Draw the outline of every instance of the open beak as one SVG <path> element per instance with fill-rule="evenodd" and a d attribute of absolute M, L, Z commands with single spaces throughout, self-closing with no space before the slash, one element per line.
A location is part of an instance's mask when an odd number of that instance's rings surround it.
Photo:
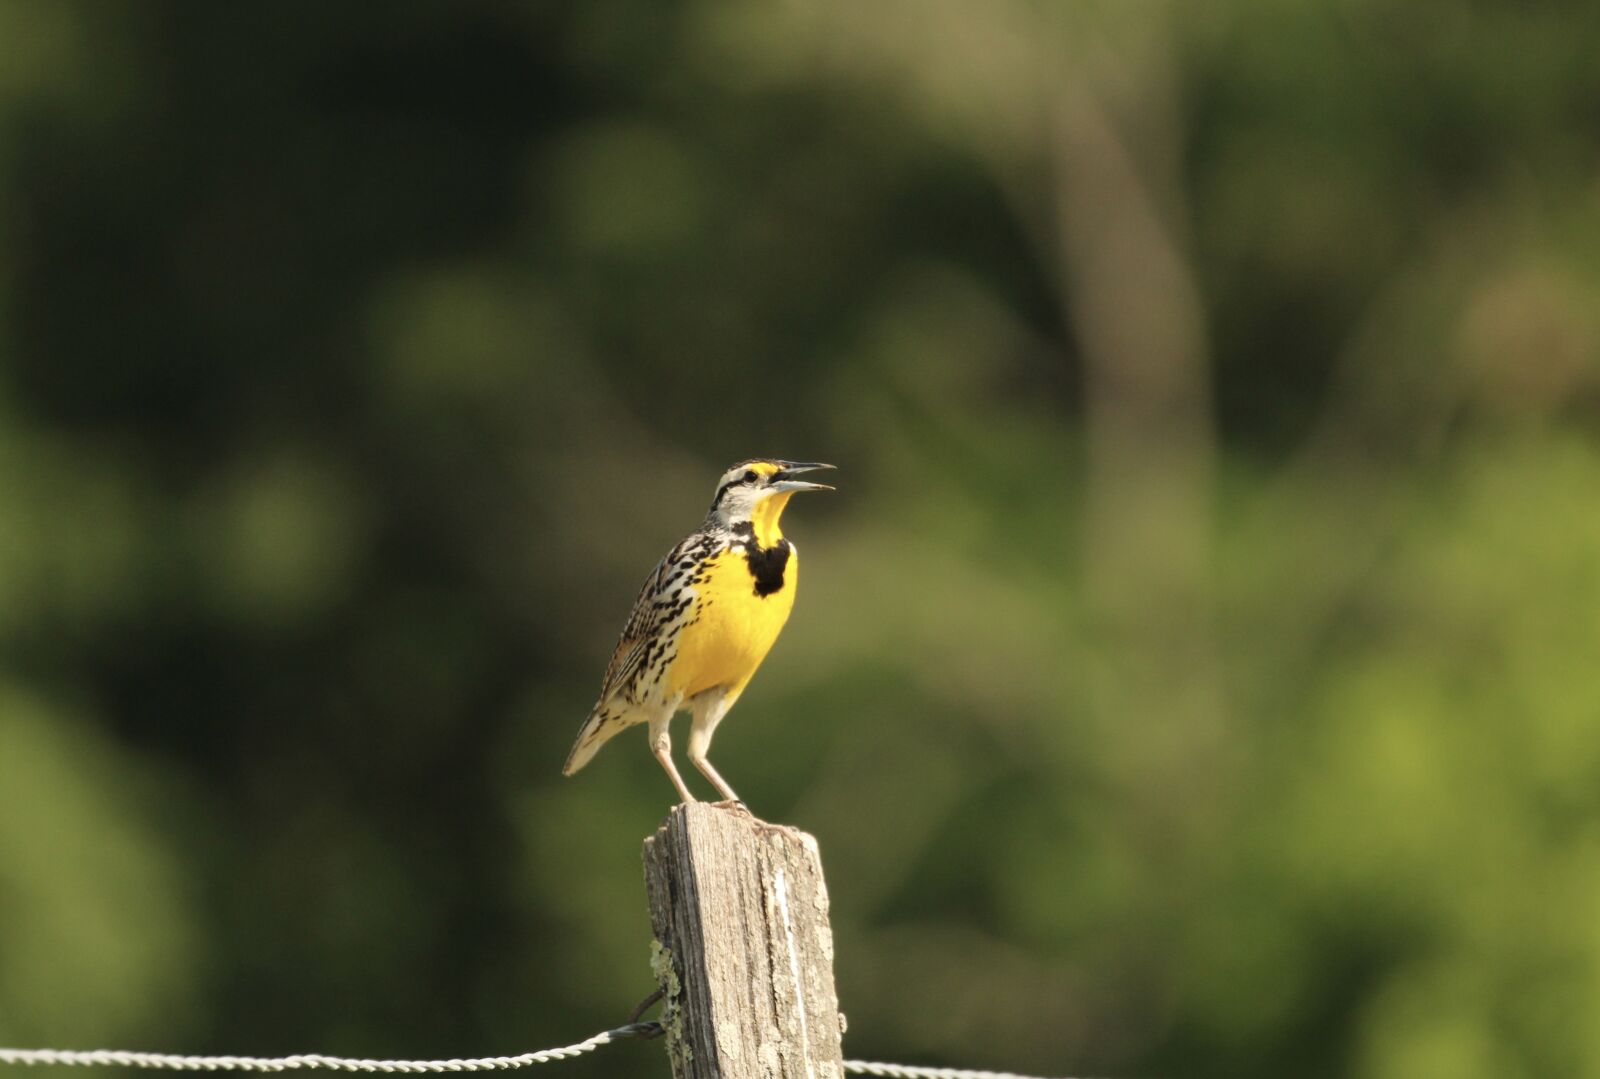
<path fill-rule="evenodd" d="M 805 463 L 784 461 L 780 471 L 775 474 L 769 489 L 780 492 L 788 492 L 822 490 L 835 490 L 829 485 L 793 479 L 795 475 L 818 470 L 833 470 L 835 466 L 823 463 Z"/>

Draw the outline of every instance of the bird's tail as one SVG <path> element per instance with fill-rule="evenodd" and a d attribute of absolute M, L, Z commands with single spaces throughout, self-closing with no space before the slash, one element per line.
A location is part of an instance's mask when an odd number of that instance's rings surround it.
<path fill-rule="evenodd" d="M 570 776 L 585 766 L 604 744 L 627 725 L 618 716 L 598 706 L 589 716 L 581 728 L 574 745 L 562 769 L 564 775 Z"/>

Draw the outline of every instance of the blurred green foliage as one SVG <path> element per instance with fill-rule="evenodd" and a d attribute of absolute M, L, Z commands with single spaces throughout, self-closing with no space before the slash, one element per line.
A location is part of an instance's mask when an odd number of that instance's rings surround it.
<path fill-rule="evenodd" d="M 0 1044 L 402 1056 L 483 1055 L 565 1043 L 617 1022 L 651 988 L 638 846 L 671 797 L 641 738 L 623 737 L 574 781 L 557 775 L 640 577 L 700 515 L 722 466 L 755 453 L 838 462 L 840 493 L 795 504 L 787 524 L 805 554 L 803 594 L 784 640 L 718 740 L 718 764 L 761 814 L 817 833 L 828 863 L 851 1055 L 1072 1074 L 1406 1078 L 1600 1074 L 1600 63 L 1600 10 L 1591 5 L 1340 0 L 1335 3 L 749 2 L 110 4 L 0 1 Z M 635 1045 L 560 1066 L 569 1077 L 665 1074 L 659 1047 Z"/>

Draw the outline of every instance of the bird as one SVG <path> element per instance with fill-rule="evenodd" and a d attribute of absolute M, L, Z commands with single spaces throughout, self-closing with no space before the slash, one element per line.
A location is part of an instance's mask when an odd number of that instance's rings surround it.
<path fill-rule="evenodd" d="M 663 557 L 645 581 L 603 676 L 602 687 L 562 769 L 569 777 L 585 766 L 605 743 L 627 727 L 647 723 L 650 748 L 684 802 L 697 802 L 673 762 L 668 724 L 680 709 L 692 711 L 687 757 L 731 806 L 744 803 L 707 759 L 714 732 L 746 688 L 787 621 L 794 602 L 798 575 L 797 549 L 780 530 L 780 519 L 794 493 L 835 488 L 795 477 L 836 466 L 757 457 L 734 464 L 721 475 L 705 520 Z"/>

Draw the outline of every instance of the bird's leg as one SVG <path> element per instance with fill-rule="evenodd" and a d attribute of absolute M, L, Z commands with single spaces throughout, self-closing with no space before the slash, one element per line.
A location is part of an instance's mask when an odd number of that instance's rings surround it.
<path fill-rule="evenodd" d="M 744 802 L 710 763 L 707 755 L 714 730 L 737 698 L 737 693 L 730 693 L 723 687 L 701 693 L 693 702 L 693 718 L 689 736 L 688 755 L 691 762 L 729 802 L 742 806 Z"/>
<path fill-rule="evenodd" d="M 654 755 L 666 771 L 684 803 L 693 803 L 699 800 L 689 791 L 670 756 L 670 749 L 664 745 L 653 747 Z"/>
<path fill-rule="evenodd" d="M 649 730 L 652 753 L 665 770 L 685 803 L 693 803 L 697 800 L 687 787 L 675 766 L 671 756 L 668 727 L 671 717 L 670 712 L 659 720 L 651 719 Z"/>
<path fill-rule="evenodd" d="M 739 806 L 744 806 L 743 801 L 731 787 L 720 775 L 707 759 L 701 759 L 692 761 L 700 772 L 710 781 L 729 803 L 733 803 Z"/>

